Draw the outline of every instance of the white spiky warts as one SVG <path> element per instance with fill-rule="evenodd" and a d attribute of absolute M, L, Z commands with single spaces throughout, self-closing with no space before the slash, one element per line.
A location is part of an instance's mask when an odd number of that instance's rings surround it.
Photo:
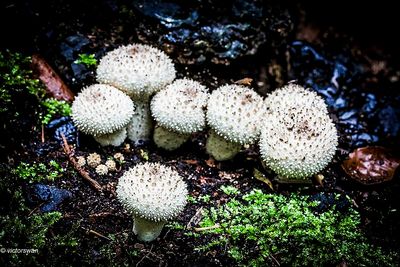
<path fill-rule="evenodd" d="M 255 143 L 259 137 L 260 127 L 260 122 L 263 112 L 263 102 L 262 97 L 258 95 L 255 91 L 247 87 L 236 85 L 225 85 L 218 88 L 212 92 L 209 98 L 207 108 L 207 122 L 212 130 L 206 144 L 206 151 L 218 161 L 228 160 L 234 157 L 240 149 L 242 145 Z M 218 139 L 225 142 L 218 142 Z"/>
<path fill-rule="evenodd" d="M 124 206 L 128 210 L 133 214 L 134 220 L 133 232 L 138 235 L 139 240 L 147 242 L 155 240 L 160 234 L 165 223 L 169 220 L 177 216 L 185 207 L 188 193 L 186 185 L 179 173 L 167 166 L 157 163 L 146 163 L 139 164 L 125 172 L 119 180 L 116 191 L 118 199 Z"/>
<path fill-rule="evenodd" d="M 154 137 L 154 141 L 158 146 L 168 150 L 172 150 L 177 148 L 190 137 L 190 134 L 203 130 L 206 124 L 205 111 L 209 94 L 207 88 L 196 81 L 185 78 L 176 80 L 154 96 L 151 102 L 151 112 L 158 126 L 155 130 Z"/>
<path fill-rule="evenodd" d="M 97 68 L 97 79 L 99 82 L 112 85 L 134 98 L 143 100 L 149 97 L 163 88 L 174 80 L 176 73 L 174 65 L 171 59 L 162 51 L 149 45 L 139 44 L 129 44 L 131 45 L 121 46 L 109 52 L 101 59 Z"/>
<path fill-rule="evenodd" d="M 122 130 L 128 123 L 132 116 L 135 107 L 131 99 L 124 93 L 111 86 L 102 84 L 94 84 L 83 89 L 77 96 L 72 104 L 72 112 L 71 116 L 74 123 L 80 131 L 93 136 L 99 140 L 107 140 L 102 145 L 120 145 L 123 141 L 121 136 L 123 135 L 124 131 Z M 123 133 L 113 134 L 120 131 L 121 129 Z M 113 135 L 117 140 L 112 140 Z"/>
<path fill-rule="evenodd" d="M 295 84 L 290 84 L 271 93 L 265 100 L 266 111 L 261 131 L 260 142 L 260 151 L 262 159 L 266 165 L 278 174 L 281 178 L 296 179 L 305 179 L 325 168 L 334 156 L 338 143 L 338 137 L 336 128 L 329 116 L 326 104 L 323 99 L 314 92 Z"/>

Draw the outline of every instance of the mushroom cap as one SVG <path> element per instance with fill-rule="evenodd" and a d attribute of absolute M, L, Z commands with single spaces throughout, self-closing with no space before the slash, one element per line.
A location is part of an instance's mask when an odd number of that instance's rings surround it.
<path fill-rule="evenodd" d="M 206 126 L 205 111 L 209 94 L 207 88 L 196 81 L 184 78 L 176 80 L 154 96 L 151 102 L 151 111 L 152 115 L 159 125 L 169 130 L 183 134 L 190 134 L 201 130 Z"/>
<path fill-rule="evenodd" d="M 107 134 L 117 131 L 126 126 L 133 114 L 135 108 L 131 99 L 124 93 L 111 86 L 102 84 L 94 84 L 83 89 L 77 96 L 72 104 L 72 119 L 80 131 L 95 136 Z"/>
<path fill-rule="evenodd" d="M 213 128 L 216 133 L 231 142 L 242 144 L 252 144 L 259 138 L 259 124 L 263 111 L 263 102 L 262 97 L 258 95 L 255 91 L 247 87 L 236 85 L 225 85 L 218 88 L 212 92 L 209 98 L 207 108 L 207 121 L 211 128 Z"/>
<path fill-rule="evenodd" d="M 298 179 L 306 178 L 316 173 L 326 167 L 334 155 L 338 144 L 338 137 L 336 128 L 329 116 L 326 104 L 322 98 L 313 91 L 307 90 L 300 86 L 295 84 L 291 84 L 274 91 L 265 100 L 266 112 L 260 138 L 260 150 L 261 156 L 266 165 L 280 175 L 284 177 Z"/>
<path fill-rule="evenodd" d="M 188 192 L 184 181 L 177 171 L 172 170 L 170 167 L 156 163 L 146 163 L 139 164 L 125 172 L 119 180 L 117 188 L 117 195 L 122 204 L 136 216 L 152 221 L 166 221 L 178 215 L 184 209 Z"/>
<path fill-rule="evenodd" d="M 121 90 L 132 97 L 141 98 L 145 98 L 150 96 L 164 87 L 175 79 L 176 70 L 172 61 L 163 51 L 148 45 L 138 44 L 132 44 L 125 46 L 121 46 L 109 52 L 101 59 L 97 68 L 97 80 L 101 83 L 109 84 Z"/>

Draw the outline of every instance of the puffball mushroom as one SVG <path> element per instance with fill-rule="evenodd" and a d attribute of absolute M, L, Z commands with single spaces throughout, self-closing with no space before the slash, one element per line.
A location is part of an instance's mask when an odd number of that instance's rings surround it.
<path fill-rule="evenodd" d="M 167 150 L 173 150 L 177 148 L 187 140 L 192 133 L 203 130 L 206 124 L 205 115 L 205 111 L 209 94 L 207 88 L 196 81 L 184 78 L 176 80 L 154 96 L 151 102 L 151 113 L 158 125 L 155 129 L 153 138 L 156 145 Z"/>
<path fill-rule="evenodd" d="M 96 71 L 97 75 L 97 80 L 101 83 L 109 84 L 124 92 L 132 98 L 137 108 L 127 129 L 129 139 L 135 142 L 142 140 L 149 140 L 151 136 L 152 124 L 149 105 L 150 97 L 155 93 L 159 91 L 172 82 L 175 78 L 176 73 L 174 65 L 171 59 L 162 51 L 149 45 L 137 44 L 131 44 L 126 46 L 121 46 L 107 53 L 100 61 Z"/>
<path fill-rule="evenodd" d="M 263 110 L 263 99 L 253 90 L 247 87 L 236 85 L 225 85 L 218 88 L 211 93 L 208 101 L 206 118 L 209 126 L 212 129 L 206 143 L 206 151 L 218 161 L 228 160 L 234 157 L 240 150 L 243 144 L 252 144 L 258 140 L 259 134 L 259 126 Z"/>
<path fill-rule="evenodd" d="M 155 240 L 161 233 L 163 227 L 167 221 L 177 216 L 185 208 L 188 193 L 186 185 L 179 173 L 171 168 L 167 166 L 157 163 L 150 163 L 146 162 L 137 165 L 125 172 L 119 180 L 116 191 L 118 199 L 124 206 L 128 210 L 133 214 L 134 219 L 133 232 L 138 235 L 138 239 L 142 241 L 149 242 Z"/>
<path fill-rule="evenodd" d="M 72 104 L 72 120 L 79 130 L 94 137 L 102 145 L 110 145 L 118 146 L 123 142 L 126 136 L 126 131 L 124 127 L 127 125 L 131 118 L 135 107 L 131 99 L 124 93 L 111 86 L 102 84 L 94 84 L 83 89 L 77 96 Z"/>
<path fill-rule="evenodd" d="M 271 93 L 265 100 L 266 112 L 260 138 L 260 149 L 261 157 L 265 164 L 283 178 L 296 179 L 305 179 L 322 170 L 330 162 L 334 155 L 338 144 L 338 137 L 336 128 L 329 116 L 327 107 L 323 99 L 314 92 L 295 84 L 290 84 Z"/>

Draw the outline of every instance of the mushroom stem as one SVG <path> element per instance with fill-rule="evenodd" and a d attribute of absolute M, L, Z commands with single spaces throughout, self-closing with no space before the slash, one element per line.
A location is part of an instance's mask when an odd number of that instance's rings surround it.
<path fill-rule="evenodd" d="M 153 138 L 155 143 L 157 146 L 166 150 L 170 151 L 174 150 L 178 148 L 189 139 L 190 135 L 191 134 L 182 134 L 171 131 L 165 128 L 160 126 L 156 126 L 154 130 Z"/>
<path fill-rule="evenodd" d="M 144 218 L 137 216 L 134 215 L 133 218 L 134 218 L 133 231 L 138 237 L 139 240 L 145 242 L 149 242 L 155 240 L 160 234 L 166 222 L 164 221 L 155 222 L 155 221 L 148 220 Z"/>
<path fill-rule="evenodd" d="M 127 132 L 128 138 L 132 141 L 136 143 L 141 140 L 144 141 L 150 140 L 153 128 L 153 124 L 150 112 L 150 103 L 147 101 L 141 101 L 133 98 L 134 105 L 135 103 L 136 108 L 132 117 L 130 121 L 127 126 Z"/>
<path fill-rule="evenodd" d="M 242 146 L 239 144 L 228 141 L 222 137 L 218 135 L 215 131 L 210 131 L 209 137 L 207 139 L 206 145 L 206 149 L 207 153 L 214 157 L 214 159 L 218 161 L 222 161 L 229 160 L 235 157 L 235 156 L 240 150 Z"/>

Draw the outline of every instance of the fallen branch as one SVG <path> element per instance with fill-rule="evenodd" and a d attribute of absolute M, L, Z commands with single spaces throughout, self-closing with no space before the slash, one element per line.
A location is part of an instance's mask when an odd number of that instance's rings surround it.
<path fill-rule="evenodd" d="M 70 147 L 64 135 L 62 134 L 61 134 L 63 141 L 63 149 L 65 154 L 67 155 L 69 160 L 73 166 L 76 171 L 81 175 L 83 179 L 90 183 L 91 186 L 95 189 L 100 192 L 102 191 L 102 187 L 96 180 L 92 179 L 86 171 L 80 167 L 76 160 L 73 156 L 73 151 L 71 151 Z"/>
<path fill-rule="evenodd" d="M 194 231 L 198 232 L 203 231 L 214 229 L 219 228 L 220 226 L 219 224 L 215 224 L 215 225 L 207 227 L 195 228 L 194 227 Z"/>

